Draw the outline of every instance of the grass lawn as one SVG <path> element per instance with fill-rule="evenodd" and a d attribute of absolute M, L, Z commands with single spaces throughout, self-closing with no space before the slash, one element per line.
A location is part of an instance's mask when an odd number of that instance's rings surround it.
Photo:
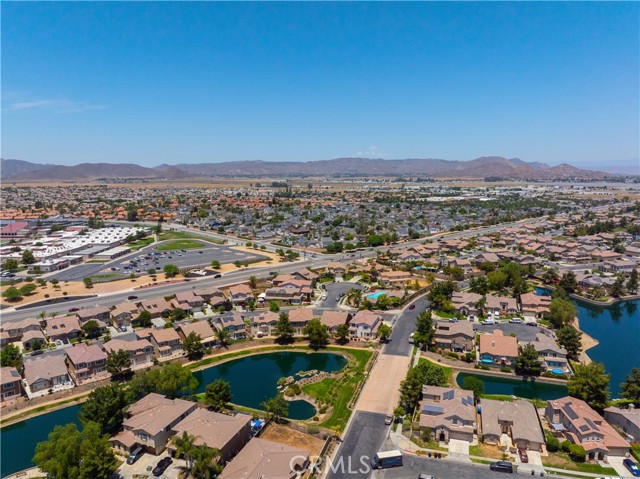
<path fill-rule="evenodd" d="M 106 273 L 102 274 L 99 274 L 90 276 L 90 278 L 95 279 L 102 279 L 111 278 L 120 277 L 121 275 L 117 273 Z"/>
<path fill-rule="evenodd" d="M 315 398 L 325 398 L 327 395 L 332 385 L 336 382 L 336 378 L 326 378 L 318 382 L 301 387 L 303 388 L 301 389 L 307 394 Z"/>
<path fill-rule="evenodd" d="M 579 463 L 571 461 L 564 453 L 549 453 L 548 457 L 542 457 L 542 461 L 544 466 L 552 467 L 583 472 L 588 473 L 604 475 L 617 475 L 615 469 L 610 467 L 603 467 L 598 464 L 590 463 Z"/>
<path fill-rule="evenodd" d="M 149 245 L 153 243 L 155 239 L 151 238 L 145 238 L 134 242 L 126 245 L 130 247 L 132 251 L 137 251 L 144 247 Z"/>
<path fill-rule="evenodd" d="M 156 247 L 155 249 L 160 251 L 164 251 L 186 249 L 195 249 L 202 248 L 208 245 L 199 240 L 184 239 L 182 240 L 175 240 L 164 243 Z"/>
<path fill-rule="evenodd" d="M 158 236 L 158 240 L 161 241 L 179 239 L 198 239 L 218 244 L 223 244 L 223 242 L 215 239 L 209 238 L 188 232 L 180 231 L 162 231 Z"/>
<path fill-rule="evenodd" d="M 455 317 L 455 314 L 442 311 L 438 311 L 437 310 L 436 315 L 442 318 L 450 319 Z"/>
<path fill-rule="evenodd" d="M 110 260 L 106 260 L 92 259 L 94 260 L 89 260 L 84 263 L 90 264 L 95 263 L 105 263 L 109 261 Z"/>
<path fill-rule="evenodd" d="M 509 395 L 489 394 L 482 394 L 480 397 L 484 399 L 499 400 L 497 401 L 513 402 L 513 397 Z"/>

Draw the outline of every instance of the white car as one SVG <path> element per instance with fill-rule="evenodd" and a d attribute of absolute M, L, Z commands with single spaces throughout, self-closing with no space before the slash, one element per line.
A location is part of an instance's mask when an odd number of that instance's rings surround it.
<path fill-rule="evenodd" d="M 496 324 L 495 320 L 490 318 L 489 318 L 482 321 L 481 322 L 482 325 L 492 325 Z"/>
<path fill-rule="evenodd" d="M 509 318 L 509 323 L 516 324 L 521 324 L 523 322 L 521 318 L 511 318 L 510 320 Z"/>

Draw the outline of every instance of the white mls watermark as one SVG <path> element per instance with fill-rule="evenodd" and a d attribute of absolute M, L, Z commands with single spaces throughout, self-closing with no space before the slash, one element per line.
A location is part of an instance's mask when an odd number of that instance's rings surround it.
<path fill-rule="evenodd" d="M 318 456 L 309 456 L 308 458 L 315 472 L 323 472 L 321 471 L 343 474 L 361 474 L 363 475 L 371 473 L 370 457 L 365 455 L 358 458 L 348 457 L 328 458 L 325 460 Z M 290 467 L 292 471 L 296 470 L 296 466 L 302 462 L 306 461 L 308 457 L 302 456 L 293 456 L 290 461 Z M 299 470 L 296 474 L 296 478 L 301 478 L 307 470 Z"/>

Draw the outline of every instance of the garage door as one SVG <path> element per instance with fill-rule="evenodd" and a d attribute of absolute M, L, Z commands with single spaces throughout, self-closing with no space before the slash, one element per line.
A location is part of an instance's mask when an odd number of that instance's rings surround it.
<path fill-rule="evenodd" d="M 455 439 L 468 441 L 472 441 L 473 437 L 470 434 L 459 431 L 450 431 L 449 438 L 451 439 Z"/>

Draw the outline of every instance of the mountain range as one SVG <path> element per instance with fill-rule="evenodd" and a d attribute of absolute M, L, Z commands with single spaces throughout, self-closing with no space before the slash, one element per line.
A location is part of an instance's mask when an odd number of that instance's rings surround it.
<path fill-rule="evenodd" d="M 454 161 L 438 159 L 408 159 L 388 160 L 357 157 L 305 162 L 284 162 L 242 161 L 215 163 L 190 163 L 171 165 L 165 164 L 150 168 L 134 164 L 120 163 L 84 163 L 72 166 L 33 163 L 14 159 L 0 159 L 0 169 L 2 182 L 44 182 L 49 181 L 82 182 L 104 179 L 182 179 L 212 177 L 282 177 L 337 176 L 359 177 L 374 176 L 398 176 L 467 179 L 481 179 L 490 177 L 504 179 L 525 180 L 580 179 L 600 179 L 611 175 L 605 172 L 580 169 L 566 163 L 555 166 L 537 162 L 526 162 L 516 158 L 509 159 L 501 157 L 483 157 L 468 161 Z"/>

